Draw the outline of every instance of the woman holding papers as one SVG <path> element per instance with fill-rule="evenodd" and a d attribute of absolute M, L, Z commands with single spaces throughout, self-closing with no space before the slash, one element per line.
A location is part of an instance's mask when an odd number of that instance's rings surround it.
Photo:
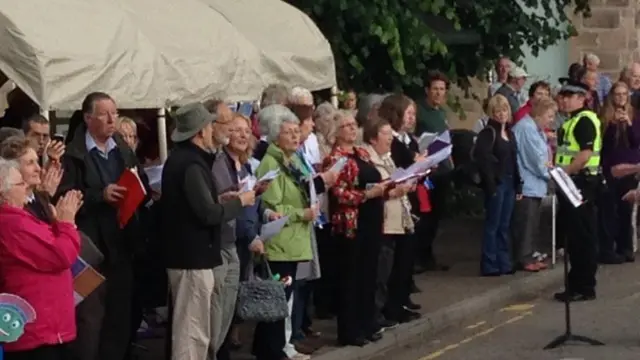
<path fill-rule="evenodd" d="M 399 322 L 405 322 L 413 319 L 403 307 L 410 292 L 410 281 L 412 273 L 412 266 L 413 252 L 411 246 L 407 246 L 414 231 L 414 225 L 411 213 L 411 207 L 407 194 L 415 190 L 416 178 L 404 182 L 393 184 L 387 194 L 384 205 L 384 218 L 382 247 L 379 258 L 377 279 L 376 300 L 376 318 L 380 327 L 385 328 L 394 326 Z M 382 177 L 383 181 L 389 180 L 397 169 L 390 155 L 391 145 L 393 138 L 393 131 L 389 123 L 382 119 L 372 121 L 364 127 L 363 138 L 366 143 L 363 147 L 367 150 L 372 162 Z"/>
<path fill-rule="evenodd" d="M 514 273 L 511 261 L 509 233 L 512 213 L 516 199 L 522 199 L 522 183 L 517 162 L 517 147 L 515 137 L 507 125 L 511 118 L 510 107 L 506 98 L 499 94 L 494 96 L 489 100 L 488 109 L 489 121 L 486 127 L 478 134 L 473 155 L 478 164 L 480 175 L 482 181 L 481 185 L 485 193 L 485 225 L 482 243 L 481 272 L 482 276 L 497 276 Z"/>
<path fill-rule="evenodd" d="M 74 293 L 71 268 L 80 253 L 80 238 L 75 226 L 75 215 L 82 203 L 82 194 L 77 191 L 70 191 L 59 200 L 55 208 L 51 206 L 50 210 L 54 219 L 51 224 L 38 218 L 25 209 L 28 195 L 27 183 L 20 173 L 17 162 L 0 159 L 0 258 L 0 292 L 18 295 L 28 301 L 33 307 L 36 313 L 36 320 L 25 327 L 25 332 L 16 342 L 5 344 L 5 359 L 31 359 L 35 360 L 66 359 L 72 358 L 68 346 L 76 337 Z M 6 321 L 17 321 L 17 319 L 2 319 Z"/>
<path fill-rule="evenodd" d="M 336 142 L 330 155 L 324 162 L 323 168 L 328 169 L 338 162 L 346 160 L 335 185 L 330 190 L 330 207 L 332 230 L 338 242 L 338 261 L 340 281 L 339 287 L 338 332 L 338 340 L 341 345 L 363 346 L 371 341 L 376 341 L 381 338 L 378 325 L 374 319 L 375 309 L 376 276 L 382 236 L 382 226 L 384 218 L 384 196 L 388 186 L 388 182 L 382 182 L 382 178 L 372 162 L 369 153 L 364 149 L 355 145 L 357 140 L 357 122 L 350 116 L 345 116 L 340 121 L 336 135 Z"/>
<path fill-rule="evenodd" d="M 385 98 L 380 107 L 379 116 L 388 122 L 392 129 L 393 139 L 391 145 L 391 157 L 397 167 L 407 169 L 418 161 L 424 160 L 425 156 L 420 154 L 418 144 L 411 134 L 416 125 L 416 107 L 414 102 L 403 94 L 394 94 Z M 427 264 L 433 264 L 432 268 L 445 268 L 436 265 L 432 249 L 432 245 L 435 237 L 435 226 L 429 191 L 425 185 L 423 179 L 419 179 L 416 191 L 408 195 L 412 211 L 420 220 L 416 225 L 415 236 L 407 237 L 407 241 L 399 244 L 396 250 L 404 254 L 412 254 L 403 261 L 412 263 L 419 262 L 422 268 L 426 268 Z M 412 301 L 408 292 L 403 306 L 411 310 L 419 310 L 420 306 Z M 410 320 L 419 318 L 419 313 L 411 311 L 403 314 L 401 320 Z M 411 274 L 405 281 L 409 281 L 411 290 L 419 291 Z"/>
<path fill-rule="evenodd" d="M 271 105 L 261 110 L 258 116 L 261 124 L 268 128 L 267 139 L 269 145 L 255 175 L 259 178 L 271 171 L 278 170 L 277 176 L 262 195 L 262 200 L 266 207 L 288 217 L 288 222 L 282 231 L 273 237 L 265 244 L 264 249 L 272 272 L 279 275 L 281 279 L 290 278 L 293 283 L 297 276 L 298 263 L 312 260 L 311 236 L 312 226 L 319 213 L 317 206 L 311 206 L 305 185 L 310 174 L 305 172 L 304 164 L 296 153 L 300 145 L 300 131 L 298 118 L 287 108 L 281 105 Z M 253 353 L 258 360 L 267 360 L 288 358 L 283 349 L 288 342 L 285 336 L 285 320 L 269 323 L 258 323 L 254 334 Z M 291 296 L 293 284 L 285 288 L 287 299 Z"/>

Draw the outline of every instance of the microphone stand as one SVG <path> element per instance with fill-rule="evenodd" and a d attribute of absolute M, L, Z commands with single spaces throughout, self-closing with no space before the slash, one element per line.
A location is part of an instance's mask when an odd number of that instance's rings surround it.
<path fill-rule="evenodd" d="M 606 345 L 602 342 L 585 336 L 574 334 L 572 333 L 571 320 L 571 309 L 569 296 L 564 296 L 565 320 L 565 333 L 557 337 L 544 347 L 544 350 L 553 349 L 566 344 L 568 342 L 579 342 L 594 346 L 601 346 Z M 563 242 L 564 248 L 564 253 L 563 257 L 564 263 L 564 282 L 565 292 L 568 292 L 569 278 L 569 270 L 568 243 L 567 236 L 564 236 Z M 577 211 L 577 207 L 570 210 L 573 211 Z"/>

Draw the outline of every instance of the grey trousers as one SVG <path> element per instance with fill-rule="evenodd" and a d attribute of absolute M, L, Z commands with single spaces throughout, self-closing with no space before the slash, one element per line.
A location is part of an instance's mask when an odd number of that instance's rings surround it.
<path fill-rule="evenodd" d="M 211 311 L 212 326 L 213 332 L 208 358 L 210 360 L 215 360 L 217 352 L 223 344 L 233 319 L 235 312 L 240 276 L 240 262 L 236 248 L 234 247 L 220 250 L 223 264 L 213 269 L 213 273 L 215 280 L 213 300 Z"/>
<path fill-rule="evenodd" d="M 540 225 L 541 204 L 542 198 L 524 197 L 520 200 L 516 201 L 512 218 L 512 244 L 514 263 L 524 266 L 534 261 L 533 253 L 538 250 L 537 237 L 537 231 Z"/>

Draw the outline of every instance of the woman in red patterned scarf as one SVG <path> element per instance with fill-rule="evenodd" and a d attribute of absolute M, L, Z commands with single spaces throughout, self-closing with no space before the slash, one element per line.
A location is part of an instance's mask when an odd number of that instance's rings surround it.
<path fill-rule="evenodd" d="M 367 151 L 355 145 L 357 137 L 357 123 L 351 114 L 344 112 L 339 120 L 336 135 L 336 142 L 331 153 L 324 162 L 323 166 L 326 171 L 342 158 L 347 158 L 346 165 L 342 168 L 337 181 L 330 191 L 330 209 L 333 234 L 338 238 L 338 263 L 340 276 L 338 315 L 338 340 L 341 345 L 363 346 L 371 341 L 376 341 L 381 338 L 374 320 L 375 307 L 376 273 L 383 231 L 384 205 L 384 196 L 387 192 L 387 183 L 381 182 L 381 176 L 372 163 Z"/>

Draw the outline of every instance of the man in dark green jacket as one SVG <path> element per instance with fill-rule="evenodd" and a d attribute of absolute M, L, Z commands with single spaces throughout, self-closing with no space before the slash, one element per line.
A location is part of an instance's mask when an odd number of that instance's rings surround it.
<path fill-rule="evenodd" d="M 448 266 L 436 263 L 433 251 L 433 243 L 437 235 L 439 224 L 446 207 L 446 200 L 450 188 L 449 175 L 452 169 L 452 164 L 449 160 L 442 163 L 430 178 L 434 188 L 430 190 L 430 198 L 432 205 L 432 211 L 423 217 L 418 233 L 418 270 L 439 270 L 444 271 L 448 270 Z M 450 128 L 443 107 L 445 103 L 449 84 L 447 77 L 439 71 L 433 71 L 428 74 L 425 84 L 425 98 L 417 100 L 417 114 L 416 137 L 426 133 L 442 133 Z"/>

